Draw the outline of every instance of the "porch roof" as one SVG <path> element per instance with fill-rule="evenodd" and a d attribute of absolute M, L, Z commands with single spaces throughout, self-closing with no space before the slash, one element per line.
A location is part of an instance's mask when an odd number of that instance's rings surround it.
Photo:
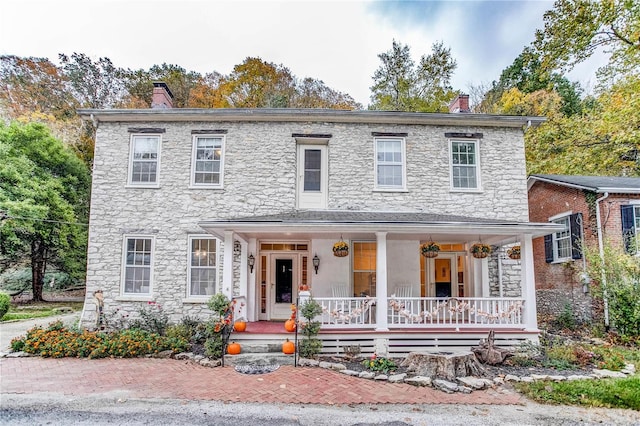
<path fill-rule="evenodd" d="M 294 236 L 324 234 L 329 238 L 339 234 L 352 235 L 356 237 L 377 232 L 386 232 L 399 238 L 419 238 L 421 234 L 451 241 L 465 241 L 471 237 L 476 238 L 480 236 L 488 243 L 498 243 L 517 234 L 531 234 L 534 238 L 562 230 L 562 226 L 551 223 L 520 222 L 488 218 L 468 217 L 420 212 L 397 212 L 334 210 L 296 210 L 276 214 L 201 221 L 199 225 L 208 232 L 223 238 L 225 231 L 232 231 L 246 237 L 252 236 L 262 237 L 277 234 L 281 237 L 283 233 Z"/>

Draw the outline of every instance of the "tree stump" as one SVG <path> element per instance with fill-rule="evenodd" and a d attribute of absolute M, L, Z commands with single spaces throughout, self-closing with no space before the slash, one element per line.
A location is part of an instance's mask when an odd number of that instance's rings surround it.
<path fill-rule="evenodd" d="M 494 341 L 495 337 L 495 332 L 491 330 L 486 340 L 482 340 L 478 346 L 471 349 L 483 364 L 496 365 L 503 363 L 507 357 L 513 355 L 513 351 L 509 349 L 500 348 L 496 346 Z"/>
<path fill-rule="evenodd" d="M 453 351 L 436 351 L 416 352 L 411 352 L 408 356 L 400 365 L 406 367 L 408 372 L 413 372 L 417 375 L 430 377 L 431 379 L 440 378 L 452 381 L 457 377 L 480 376 L 484 375 L 484 369 L 475 356 L 473 352 L 457 350 Z"/>

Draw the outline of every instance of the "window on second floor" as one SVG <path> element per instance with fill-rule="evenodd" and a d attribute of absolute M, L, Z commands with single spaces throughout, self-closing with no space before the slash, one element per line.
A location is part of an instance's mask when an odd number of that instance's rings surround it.
<path fill-rule="evenodd" d="M 375 159 L 376 189 L 382 189 L 401 190 L 405 189 L 405 140 L 402 138 L 375 138 Z"/>
<path fill-rule="evenodd" d="M 192 161 L 192 171 L 191 182 L 192 186 L 205 187 L 213 187 L 217 188 L 222 187 L 223 181 L 224 138 L 223 136 L 209 135 L 194 136 Z"/>
<path fill-rule="evenodd" d="M 545 258 L 547 263 L 567 261 L 573 259 L 582 259 L 582 213 L 570 214 L 552 218 L 549 220 L 554 223 L 563 225 L 564 229 L 553 234 L 545 236 Z"/>
<path fill-rule="evenodd" d="M 622 233 L 626 252 L 630 254 L 640 254 L 640 205 L 621 205 L 622 221 Z"/>
<path fill-rule="evenodd" d="M 139 186 L 158 186 L 158 177 L 160 154 L 160 135 L 133 135 L 131 141 L 129 171 L 129 184 Z"/>
<path fill-rule="evenodd" d="M 450 140 L 450 147 L 451 187 L 455 190 L 476 190 L 480 189 L 479 178 L 479 156 L 478 149 L 479 145 L 477 140 Z"/>

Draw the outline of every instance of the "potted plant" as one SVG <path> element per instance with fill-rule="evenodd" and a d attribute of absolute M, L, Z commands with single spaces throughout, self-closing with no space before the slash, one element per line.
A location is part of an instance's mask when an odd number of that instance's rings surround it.
<path fill-rule="evenodd" d="M 420 252 L 422 256 L 429 258 L 433 258 L 438 256 L 438 252 L 440 251 L 440 247 L 437 243 L 430 241 L 431 242 L 423 243 L 420 247 Z"/>
<path fill-rule="evenodd" d="M 519 260 L 521 257 L 521 246 L 519 245 L 515 245 L 506 251 L 509 258 L 515 260 Z"/>
<path fill-rule="evenodd" d="M 339 257 L 343 257 L 348 255 L 348 252 L 349 248 L 348 244 L 341 239 L 340 241 L 335 243 L 333 246 L 333 252 L 334 256 Z"/>
<path fill-rule="evenodd" d="M 492 250 L 491 246 L 486 244 L 479 243 L 475 243 L 471 248 L 470 251 L 474 258 L 485 258 L 491 254 Z"/>

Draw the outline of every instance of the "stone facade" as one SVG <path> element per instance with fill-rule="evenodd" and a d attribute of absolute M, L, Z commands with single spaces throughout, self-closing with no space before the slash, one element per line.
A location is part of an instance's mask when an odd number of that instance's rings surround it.
<path fill-rule="evenodd" d="M 380 124 L 329 122 L 209 121 L 141 122 L 101 121 L 97 130 L 90 220 L 87 279 L 87 301 L 83 318 L 83 325 L 95 324 L 95 309 L 90 295 L 98 289 L 105 291 L 105 312 L 119 308 L 130 314 L 151 301 L 159 303 L 175 322 L 185 315 L 196 317 L 208 315 L 203 300 L 187 299 L 188 235 L 205 235 L 199 221 L 287 212 L 296 209 L 297 145 L 293 133 L 331 134 L 327 145 L 329 170 L 328 209 L 347 210 L 418 211 L 478 218 L 527 222 L 529 218 L 523 137 L 521 128 L 506 128 L 442 125 Z M 220 189 L 190 188 L 193 145 L 193 131 L 224 130 L 224 186 Z M 406 133 L 406 191 L 375 191 L 374 140 L 372 132 Z M 157 188 L 138 188 L 127 184 L 128 178 L 131 127 L 162 129 L 159 168 L 159 184 Z M 450 191 L 450 158 L 447 132 L 483 133 L 479 146 L 479 161 L 481 173 L 481 190 L 476 192 Z M 151 293 L 147 296 L 124 296 L 122 290 L 124 236 L 148 236 L 154 239 Z M 234 265 L 234 295 L 238 293 L 238 261 Z M 504 285 L 509 295 L 517 293 L 510 281 Z M 222 255 L 218 265 L 218 283 L 222 278 Z"/>

